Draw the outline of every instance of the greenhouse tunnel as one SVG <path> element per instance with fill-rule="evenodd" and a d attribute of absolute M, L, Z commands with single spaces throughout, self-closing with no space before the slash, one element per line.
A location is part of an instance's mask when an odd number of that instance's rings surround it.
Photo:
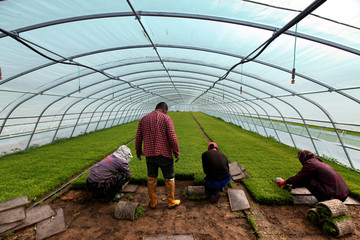
<path fill-rule="evenodd" d="M 219 118 L 248 130 L 300 149 L 308 149 L 318 154 L 337 159 L 340 163 L 360 170 L 360 43 L 360 2 L 356 0 L 340 1 L 269 1 L 262 0 L 188 1 L 105 0 L 101 1 L 68 0 L 58 1 L 53 0 L 13 1 L 0 1 L 0 147 L 1 155 L 53 142 L 58 139 L 68 138 L 137 120 L 154 109 L 156 104 L 163 101 L 169 105 L 171 111 L 184 111 L 201 112 Z"/>

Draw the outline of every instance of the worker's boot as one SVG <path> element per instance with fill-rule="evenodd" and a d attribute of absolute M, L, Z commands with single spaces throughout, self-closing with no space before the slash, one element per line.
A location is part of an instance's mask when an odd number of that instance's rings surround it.
<path fill-rule="evenodd" d="M 168 207 L 169 209 L 174 208 L 180 205 L 180 200 L 175 200 L 174 196 L 175 190 L 175 180 L 174 178 L 172 179 L 165 179 L 165 183 L 167 195 L 168 201 Z"/>
<path fill-rule="evenodd" d="M 157 178 L 155 177 L 148 177 L 148 190 L 149 200 L 150 198 L 149 206 L 151 209 L 155 209 L 157 203 L 156 194 Z"/>

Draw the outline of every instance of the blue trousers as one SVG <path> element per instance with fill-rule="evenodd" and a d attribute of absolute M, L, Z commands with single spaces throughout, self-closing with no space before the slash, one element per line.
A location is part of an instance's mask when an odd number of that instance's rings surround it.
<path fill-rule="evenodd" d="M 227 186 L 229 183 L 231 179 L 231 175 L 229 178 L 221 181 L 208 181 L 205 176 L 205 185 L 204 183 L 206 193 L 209 195 L 215 196 L 220 192 L 218 191 L 222 191 L 223 187 Z"/>

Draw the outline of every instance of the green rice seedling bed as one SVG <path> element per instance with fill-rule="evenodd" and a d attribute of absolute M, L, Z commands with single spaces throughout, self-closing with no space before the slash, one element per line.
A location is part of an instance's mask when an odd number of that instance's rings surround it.
<path fill-rule="evenodd" d="M 195 184 L 202 184 L 204 176 L 202 168 L 201 156 L 203 152 L 207 150 L 207 141 L 196 123 L 189 112 L 182 113 L 176 112 L 171 112 L 168 114 L 174 122 L 175 130 L 178 139 L 180 150 L 180 160 L 176 163 L 174 163 L 175 174 L 175 178 L 179 180 L 182 179 L 194 179 Z M 130 164 L 130 169 L 132 173 L 132 181 L 146 184 L 147 177 L 146 161 L 144 155 L 141 161 L 134 157 Z M 164 179 L 159 169 L 159 176 L 158 178 L 159 184 L 164 184 Z M 135 144 L 134 142 L 127 146 L 129 146 L 132 152 L 135 153 Z"/>
<path fill-rule="evenodd" d="M 207 141 L 196 123 L 189 112 L 184 113 L 170 112 L 168 114 L 173 119 L 176 134 L 178 139 L 180 150 L 180 160 L 176 163 L 174 163 L 175 178 L 179 180 L 181 179 L 185 180 L 189 179 L 193 179 L 195 184 L 202 184 L 205 176 L 203 173 L 201 158 L 202 153 L 207 150 Z M 130 148 L 133 155 L 134 156 L 129 165 L 132 177 L 130 182 L 145 185 L 147 184 L 147 174 L 146 159 L 144 155 L 140 161 L 136 156 L 135 145 L 135 141 L 127 145 Z M 85 174 L 73 182 L 72 185 L 75 188 L 83 188 L 88 174 Z M 158 183 L 160 185 L 164 185 L 164 179 L 159 168 Z M 138 126 L 136 124 L 135 133 Z"/>
<path fill-rule="evenodd" d="M 64 183 L 76 174 L 102 159 L 106 155 L 117 149 L 120 145 L 125 144 L 134 138 L 137 126 L 137 122 L 130 122 L 122 125 L 83 135 L 69 139 L 63 139 L 50 144 L 3 156 L 0 159 L 0 201 L 9 199 L 23 195 L 28 195 L 30 200 L 32 200 L 45 194 Z"/>
<path fill-rule="evenodd" d="M 290 204 L 294 201 L 290 193 L 277 187 L 272 181 L 275 177 L 281 177 L 285 179 L 294 175 L 300 170 L 302 166 L 296 157 L 298 150 L 269 138 L 264 137 L 258 134 L 244 130 L 240 127 L 217 118 L 206 115 L 202 113 L 197 112 L 193 114 L 209 137 L 219 145 L 219 150 L 226 154 L 230 162 L 236 161 L 241 165 L 245 165 L 249 178 L 243 180 L 243 182 L 255 200 L 261 204 Z M 334 163 L 325 160 L 325 162 L 331 165 L 338 170 L 348 184 L 350 188 L 351 195 L 359 199 L 360 189 L 359 185 L 357 184 L 360 180 L 360 174 L 356 172 L 342 167 Z"/>
<path fill-rule="evenodd" d="M 112 152 L 119 146 L 126 143 L 135 138 L 138 121 L 129 123 L 70 139 L 61 140 L 54 143 L 5 156 L 0 158 L 0 201 L 27 194 L 32 200 L 51 191 L 82 171 L 100 160 Z M 245 165 L 250 178 L 242 180 L 243 182 L 258 203 L 273 204 L 287 204 L 292 203 L 293 199 L 289 192 L 280 189 L 271 180 L 280 176 L 285 179 L 295 174 L 301 169 L 301 165 L 295 157 L 297 150 L 273 140 L 244 130 L 237 126 L 201 113 L 193 113 L 196 118 L 210 138 L 218 143 L 219 149 L 227 155 L 230 162 L 236 161 L 241 165 Z M 176 179 L 194 179 L 195 184 L 202 184 L 204 176 L 202 169 L 201 156 L 203 152 L 207 150 L 207 141 L 189 112 L 169 112 L 175 126 L 175 130 L 179 141 L 181 154 L 180 159 L 174 166 Z M 136 159 L 135 142 L 131 142 L 129 145 L 134 157 L 129 164 L 132 175 L 131 182 L 146 185 L 147 179 L 146 161 L 144 155 L 141 160 Z M 334 164 L 334 167 L 338 170 L 350 187 L 351 194 L 359 199 L 360 189 L 356 183 L 360 182 L 360 174 Z M 73 182 L 71 186 L 84 188 L 87 173 Z M 159 183 L 163 184 L 163 178 L 159 170 Z"/>

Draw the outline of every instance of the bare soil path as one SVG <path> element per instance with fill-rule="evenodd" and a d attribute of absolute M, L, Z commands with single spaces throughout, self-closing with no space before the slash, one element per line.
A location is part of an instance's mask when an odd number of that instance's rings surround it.
<path fill-rule="evenodd" d="M 157 193 L 159 203 L 156 210 L 151 210 L 148 206 L 147 186 L 138 186 L 136 193 L 127 194 L 120 200 L 125 201 L 137 202 L 145 209 L 140 218 L 133 220 L 118 220 L 113 217 L 113 211 L 117 202 L 104 202 L 92 199 L 90 194 L 84 190 L 69 190 L 56 199 L 51 199 L 49 203 L 54 209 L 63 207 L 67 231 L 48 239 L 56 240 L 79 239 L 127 239 L 131 240 L 142 239 L 146 236 L 161 235 L 192 234 L 196 240 L 227 239 L 231 240 L 238 239 L 251 240 L 260 239 L 286 239 L 290 240 L 301 239 L 305 240 L 310 239 L 318 240 L 337 239 L 326 235 L 317 227 L 312 225 L 305 216 L 309 206 L 269 206 L 259 205 L 251 201 L 251 210 L 231 212 L 226 192 L 222 193 L 218 204 L 211 204 L 207 200 L 193 201 L 186 199 L 184 195 L 185 187 L 192 185 L 193 181 L 176 181 L 176 197 L 182 199 L 182 204 L 174 210 L 167 209 L 165 190 L 165 186 L 158 186 Z M 349 206 L 349 212 L 357 228 L 355 234 L 341 238 L 348 240 L 360 239 L 360 207 Z M 3 239 L 35 240 L 35 227 L 29 227 Z M 257 233 L 249 222 L 248 216 L 256 220 Z M 234 188 L 243 189 L 242 184 L 237 184 Z"/>

